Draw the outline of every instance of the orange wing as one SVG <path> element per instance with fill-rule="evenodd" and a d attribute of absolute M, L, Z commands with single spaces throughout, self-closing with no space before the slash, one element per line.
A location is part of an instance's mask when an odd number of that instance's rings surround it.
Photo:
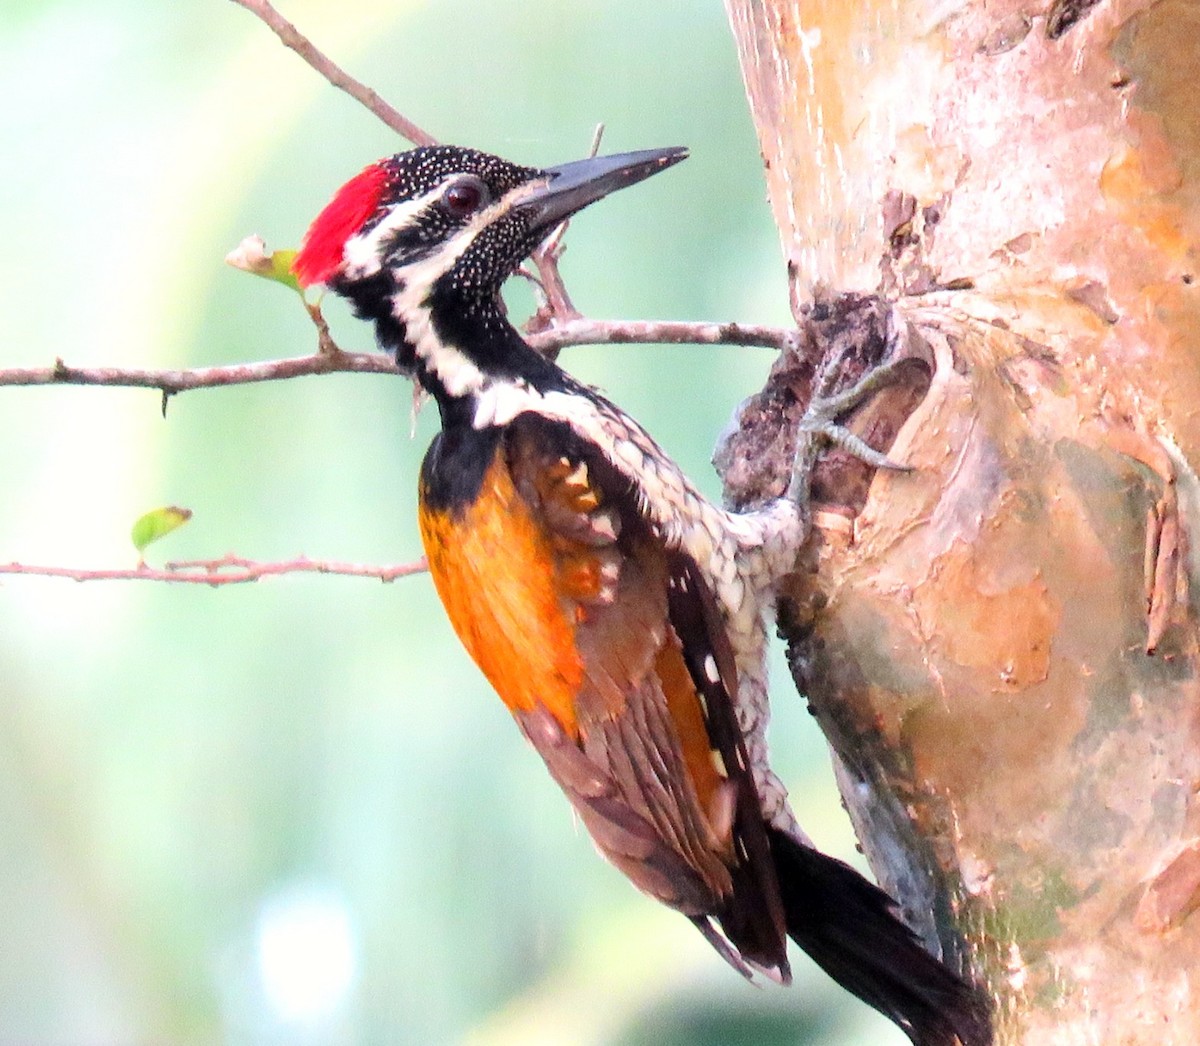
<path fill-rule="evenodd" d="M 429 491 L 421 485 L 420 529 L 432 579 L 457 635 L 510 710 L 517 714 L 544 706 L 571 737 L 577 736 L 574 701 L 583 680 L 583 663 L 575 644 L 575 624 L 568 601 L 560 592 L 560 568 L 552 537 L 517 492 L 501 444 L 496 444 L 477 496 L 462 508 L 430 509 Z"/>
<path fill-rule="evenodd" d="M 486 465 L 477 495 L 456 509 L 433 511 L 428 491 L 422 490 L 421 530 L 435 585 L 461 640 L 519 722 L 606 857 L 642 890 L 691 917 L 725 958 L 746 974 L 741 956 L 787 979 L 783 915 L 770 852 L 730 698 L 736 683 L 732 654 L 714 603 L 694 562 L 665 546 L 638 511 L 630 483 L 558 425 L 524 416 L 510 426 Z M 712 929 L 717 919 L 736 952 Z"/>

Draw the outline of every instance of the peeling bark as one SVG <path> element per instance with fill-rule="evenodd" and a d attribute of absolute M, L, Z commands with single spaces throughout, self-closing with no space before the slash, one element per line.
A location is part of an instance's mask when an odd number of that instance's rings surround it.
<path fill-rule="evenodd" d="M 1200 4 L 1194 0 L 967 0 L 953 5 L 929 0 L 727 0 L 791 280 L 802 348 L 779 362 L 721 457 L 731 499 L 741 503 L 779 492 L 786 478 L 792 429 L 808 396 L 814 360 L 831 351 L 846 359 L 847 382 L 890 350 L 912 359 L 908 378 L 856 414 L 853 427 L 915 472 L 878 475 L 836 451 L 820 464 L 813 568 L 793 579 L 781 620 L 797 681 L 830 736 L 847 805 L 876 874 L 951 961 L 967 961 L 996 997 L 1000 1043 L 1200 1043 L 1200 698 L 1195 587 L 1200 445 L 1200 100 Z"/>

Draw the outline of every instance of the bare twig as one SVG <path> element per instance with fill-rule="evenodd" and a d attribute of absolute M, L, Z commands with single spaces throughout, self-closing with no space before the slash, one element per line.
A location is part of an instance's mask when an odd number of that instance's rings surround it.
<path fill-rule="evenodd" d="M 598 320 L 578 318 L 527 338 L 528 342 L 541 352 L 577 345 L 622 344 L 678 344 L 755 346 L 782 350 L 795 346 L 798 332 L 790 329 L 730 322 L 645 321 Z"/>
<path fill-rule="evenodd" d="M 63 384 L 95 386 L 152 388 L 171 395 L 195 389 L 231 386 L 332 373 L 364 373 L 396 375 L 401 373 L 389 357 L 380 353 L 350 353 L 333 347 L 333 352 L 325 348 L 307 356 L 193 369 L 168 369 L 70 366 L 58 358 L 51 367 L 0 368 L 0 386 L 19 386 Z M 711 345 L 723 344 L 784 349 L 793 343 L 797 333 L 783 328 L 732 323 L 707 323 L 668 321 L 605 321 L 579 318 L 530 336 L 528 341 L 536 350 L 549 353 L 571 345 L 654 343 Z"/>
<path fill-rule="evenodd" d="M 314 573 L 375 578 L 385 583 L 428 570 L 424 558 L 407 563 L 387 566 L 358 564 L 333 561 L 311 560 L 303 556 L 289 561 L 263 562 L 227 555 L 219 559 L 171 562 L 159 570 L 144 565 L 131 569 L 85 569 L 15 563 L 0 564 L 0 575 L 18 575 L 62 578 L 76 581 L 131 580 L 207 585 L 212 587 L 252 582 L 264 577 L 301 573 Z"/>
<path fill-rule="evenodd" d="M 266 0 L 233 0 L 265 23 L 278 37 L 285 46 L 293 50 L 332 85 L 344 91 L 374 114 L 391 129 L 415 145 L 437 145 L 437 140 L 390 105 L 375 91 L 348 74 L 318 49 Z"/>
<path fill-rule="evenodd" d="M 398 373 L 394 363 L 385 355 L 374 353 L 362 354 L 339 352 L 336 356 L 319 352 L 308 356 L 192 369 L 163 369 L 108 367 L 72 367 L 58 358 L 52 367 L 0 368 L 0 385 L 45 385 L 58 384 L 154 388 L 170 395 L 194 389 L 240 385 L 334 372 Z"/>
<path fill-rule="evenodd" d="M 523 267 L 517 272 L 533 282 L 540 292 L 538 308 L 525 324 L 526 334 L 540 333 L 582 318 L 571 299 L 559 270 L 559 262 L 565 250 L 564 238 L 569 224 L 569 218 L 560 223 L 529 259 L 537 274 Z M 601 123 L 596 126 L 588 156 L 594 157 L 598 152 L 605 126 Z M 549 349 L 546 354 L 553 358 L 557 356 L 558 349 Z"/>
<path fill-rule="evenodd" d="M 601 122 L 596 125 L 594 130 L 589 153 L 589 157 L 594 157 L 598 154 L 601 143 L 606 128 L 605 123 Z"/>
<path fill-rule="evenodd" d="M 567 324 L 582 318 L 572 301 L 557 266 L 565 248 L 563 238 L 568 222 L 563 222 L 532 256 L 531 260 L 537 271 L 536 277 L 525 270 L 520 270 L 521 274 L 531 278 L 539 290 L 542 300 L 537 310 L 525 324 L 526 333 L 531 335 L 548 331 L 554 327 Z"/>
<path fill-rule="evenodd" d="M 317 331 L 318 339 L 318 355 L 336 360 L 340 357 L 346 355 L 334 341 L 327 322 L 324 318 L 319 303 L 312 303 L 303 298 L 305 308 Z"/>

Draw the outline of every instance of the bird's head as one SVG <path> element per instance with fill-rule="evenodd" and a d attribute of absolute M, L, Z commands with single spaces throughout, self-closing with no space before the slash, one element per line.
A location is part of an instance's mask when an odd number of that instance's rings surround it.
<path fill-rule="evenodd" d="M 401 364 L 421 365 L 423 336 L 433 348 L 429 329 L 478 317 L 484 325 L 495 325 L 500 314 L 498 295 L 501 284 L 562 220 L 611 192 L 637 182 L 687 157 L 686 149 L 670 148 L 592 158 L 545 169 L 526 168 L 495 156 L 467 148 L 440 145 L 414 149 L 371 164 L 343 186 L 310 226 L 292 268 L 301 285 L 323 284 L 351 299 L 361 317 L 375 321 L 381 342 L 399 352 Z"/>

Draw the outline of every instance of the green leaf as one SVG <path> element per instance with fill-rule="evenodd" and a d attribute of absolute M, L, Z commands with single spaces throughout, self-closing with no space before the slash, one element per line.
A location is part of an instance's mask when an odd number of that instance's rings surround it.
<path fill-rule="evenodd" d="M 303 297 L 303 290 L 292 271 L 292 263 L 298 252 L 293 248 L 273 251 L 269 256 L 271 267 L 270 275 L 264 272 L 264 276 L 291 288 Z"/>
<path fill-rule="evenodd" d="M 144 514 L 134 523 L 131 533 L 131 541 L 140 555 L 152 543 L 160 539 L 180 527 L 192 517 L 192 510 L 175 506 L 168 506 L 153 510 Z"/>
<path fill-rule="evenodd" d="M 225 258 L 226 263 L 233 267 L 281 284 L 290 288 L 303 298 L 304 292 L 290 268 L 298 251 L 291 249 L 278 250 L 267 254 L 265 242 L 259 236 L 248 236 L 232 251 Z"/>

